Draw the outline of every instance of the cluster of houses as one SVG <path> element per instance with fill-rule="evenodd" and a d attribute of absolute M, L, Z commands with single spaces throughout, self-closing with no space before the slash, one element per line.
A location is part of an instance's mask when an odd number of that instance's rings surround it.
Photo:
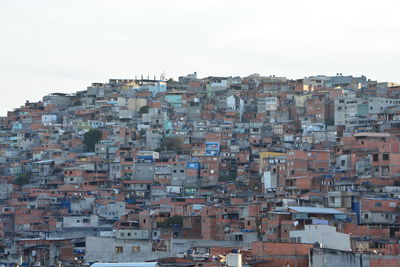
<path fill-rule="evenodd" d="M 315 76 L 294 80 L 283 77 L 252 75 L 245 77 L 213 77 L 199 78 L 195 73 L 180 77 L 178 81 L 161 79 L 111 79 L 106 83 L 93 83 L 85 90 L 70 94 L 53 93 L 45 96 L 38 102 L 27 102 L 0 118 L 0 266 L 78 266 L 96 262 L 160 261 L 175 266 L 220 266 L 226 255 L 240 250 L 243 266 L 338 266 L 342 263 L 357 266 L 400 266 L 400 84 L 372 81 L 363 76 Z M 100 137 L 91 148 L 87 141 L 90 132 L 101 132 Z"/>

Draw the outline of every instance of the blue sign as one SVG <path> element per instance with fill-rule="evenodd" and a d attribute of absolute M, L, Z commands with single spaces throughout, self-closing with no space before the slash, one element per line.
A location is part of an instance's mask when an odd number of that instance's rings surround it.
<path fill-rule="evenodd" d="M 205 155 L 208 156 L 212 156 L 219 155 L 220 153 L 220 146 L 219 142 L 206 142 L 206 148 Z"/>
<path fill-rule="evenodd" d="M 188 169 L 200 169 L 200 163 L 198 162 L 187 162 L 186 167 Z"/>

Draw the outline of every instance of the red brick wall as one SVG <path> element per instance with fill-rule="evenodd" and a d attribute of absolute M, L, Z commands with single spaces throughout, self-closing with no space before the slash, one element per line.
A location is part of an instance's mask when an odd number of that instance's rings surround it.
<path fill-rule="evenodd" d="M 252 247 L 253 260 L 264 260 L 264 263 L 260 263 L 252 266 L 264 266 L 273 267 L 290 266 L 307 267 L 309 262 L 309 250 L 313 245 L 309 244 L 287 243 L 271 242 L 253 242 Z"/>
<path fill-rule="evenodd" d="M 310 244 L 291 243 L 269 242 L 264 242 L 261 241 L 257 242 L 253 242 L 252 245 L 252 250 L 253 256 L 279 255 L 308 255 L 309 251 L 309 249 L 313 246 Z"/>
<path fill-rule="evenodd" d="M 396 267 L 400 266 L 400 258 L 399 256 L 395 257 L 376 257 L 374 256 L 370 258 L 370 267 L 384 267 L 382 266 L 389 267 Z"/>

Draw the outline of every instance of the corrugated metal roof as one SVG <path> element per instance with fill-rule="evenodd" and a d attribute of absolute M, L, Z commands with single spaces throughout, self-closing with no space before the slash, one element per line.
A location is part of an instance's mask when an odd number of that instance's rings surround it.
<path fill-rule="evenodd" d="M 288 206 L 288 208 L 297 212 L 306 213 L 314 213 L 333 214 L 341 214 L 344 213 L 340 211 L 332 208 L 326 208 L 308 207 L 292 206 Z"/>

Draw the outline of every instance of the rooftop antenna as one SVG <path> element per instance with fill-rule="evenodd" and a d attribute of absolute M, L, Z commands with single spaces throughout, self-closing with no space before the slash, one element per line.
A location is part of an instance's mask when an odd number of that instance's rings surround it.
<path fill-rule="evenodd" d="M 160 76 L 160 80 L 165 80 L 166 75 L 165 71 L 162 71 L 162 74 Z"/>

